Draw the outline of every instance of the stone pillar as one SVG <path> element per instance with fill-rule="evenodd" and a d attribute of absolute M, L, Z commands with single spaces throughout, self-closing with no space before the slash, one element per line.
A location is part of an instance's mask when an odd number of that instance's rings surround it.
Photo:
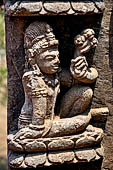
<path fill-rule="evenodd" d="M 113 2 L 109 0 L 90 0 L 85 2 L 81 0 L 81 2 L 72 1 L 44 1 L 42 4 L 42 1 L 6 1 L 5 6 L 6 40 L 6 45 L 8 76 L 8 144 L 9 148 L 8 152 L 9 166 L 9 170 L 14 170 L 22 168 L 29 169 L 29 168 L 34 169 L 34 168 L 41 169 L 55 169 L 59 168 L 87 170 L 113 169 L 113 160 L 112 143 L 113 135 L 112 131 L 113 127 L 113 120 L 112 115 L 113 101 L 112 97 L 113 91 L 112 85 L 113 63 L 112 56 L 113 58 L 113 49 L 112 45 L 113 33 L 112 12 Z M 14 137 L 18 130 L 18 121 L 25 99 L 25 89 L 23 88 L 22 79 L 25 69 L 25 58 L 24 39 L 26 30 L 29 26 L 31 24 L 36 21 L 48 23 L 53 29 L 55 36 L 59 41 L 59 57 L 62 70 L 69 70 L 71 61 L 74 57 L 74 52 L 75 48 L 74 43 L 74 38 L 78 35 L 82 35 L 82 31 L 88 28 L 95 30 L 95 36 L 98 40 L 98 44 L 96 48 L 91 50 L 85 57 L 90 68 L 92 65 L 97 71 L 99 75 L 95 82 L 90 84 L 86 83 L 86 85 L 92 89 L 93 96 L 90 100 L 88 108 L 88 117 L 84 118 L 87 114 L 83 115 L 79 115 L 76 120 L 75 114 L 73 119 L 65 117 L 67 121 L 73 123 L 73 127 L 68 125 L 68 129 L 74 133 L 70 133 L 65 127 L 65 132 L 59 128 L 63 124 L 65 125 L 65 120 L 59 119 L 58 114 L 60 111 L 60 102 L 62 107 L 61 97 L 68 93 L 70 87 L 64 86 L 67 80 L 69 86 L 70 82 L 70 79 L 61 79 L 63 83 L 61 83 L 60 92 L 56 101 L 52 106 L 55 105 L 55 112 L 57 116 L 53 122 L 51 130 L 46 137 L 37 138 L 35 137 L 29 139 L 31 143 L 21 145 L 22 142 L 15 144 Z M 83 81 L 78 83 L 77 80 L 72 80 L 73 76 L 71 74 L 71 88 L 73 83 L 82 86 Z M 76 129 L 72 128 L 76 126 L 81 126 Z M 79 102 L 84 101 L 81 97 Z M 56 129 L 61 135 L 58 136 Z M 39 143 L 35 146 L 33 142 Z M 80 119 L 81 124 L 77 125 Z M 89 136 L 94 138 L 92 139 L 87 137 Z M 65 71 L 63 74 L 68 75 Z M 33 151 L 32 144 L 35 148 Z M 85 95 L 82 93 L 82 98 Z M 74 91 L 72 91 L 71 98 Z M 93 118 L 90 120 L 90 116 Z M 104 137 L 102 136 L 104 131 Z M 104 154 L 102 153 L 102 147 Z"/>

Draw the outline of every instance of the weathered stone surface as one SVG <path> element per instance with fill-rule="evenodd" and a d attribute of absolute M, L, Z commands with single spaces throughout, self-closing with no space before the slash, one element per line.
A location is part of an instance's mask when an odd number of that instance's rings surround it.
<path fill-rule="evenodd" d="M 97 148 L 96 151 L 97 154 L 101 157 L 105 156 L 104 155 L 104 150 L 102 146 L 101 148 Z"/>
<path fill-rule="evenodd" d="M 70 8 L 70 10 L 66 13 L 69 15 L 74 15 L 75 13 L 74 9 L 73 11 L 72 8 Z"/>
<path fill-rule="evenodd" d="M 95 150 L 91 149 L 86 149 L 88 150 L 84 150 L 76 151 L 75 149 L 75 153 L 76 157 L 79 161 L 84 161 L 82 162 L 86 161 L 84 162 L 90 162 L 90 161 L 95 159 L 96 155 L 96 154 Z"/>
<path fill-rule="evenodd" d="M 7 137 L 7 141 L 8 143 L 13 140 L 14 135 L 18 132 L 16 131 L 12 131 L 12 133 L 10 133 Z"/>
<path fill-rule="evenodd" d="M 105 8 L 105 4 L 101 1 L 95 1 L 96 6 L 95 4 L 96 7 L 97 5 L 98 10 L 103 11 Z"/>
<path fill-rule="evenodd" d="M 67 152 L 63 151 L 65 152 L 61 151 L 62 152 L 58 151 L 60 152 L 51 152 L 48 154 L 48 158 L 51 163 L 58 163 L 59 164 L 60 163 L 61 164 L 72 161 L 74 158 L 74 152 L 72 151 L 65 151 Z"/>
<path fill-rule="evenodd" d="M 24 160 L 24 158 L 25 154 L 20 154 L 12 152 L 11 153 L 10 152 L 8 156 L 9 160 L 9 165 L 12 167 L 16 167 L 17 168 L 21 165 Z"/>
<path fill-rule="evenodd" d="M 113 137 L 110 135 L 106 136 L 108 135 L 105 135 L 103 141 L 104 153 L 103 151 L 104 156 L 104 160 L 102 166 L 102 170 L 106 170 L 107 169 L 112 170 L 113 168 L 113 146 L 112 148 L 113 142 Z"/>
<path fill-rule="evenodd" d="M 72 7 L 74 10 L 75 11 L 79 12 L 85 14 L 83 13 L 87 13 L 90 12 L 88 13 L 94 12 L 95 8 L 95 4 L 92 2 L 86 2 L 88 3 L 84 2 L 80 2 L 82 3 L 78 2 L 77 3 L 75 2 L 71 2 Z"/>
<path fill-rule="evenodd" d="M 12 6 L 12 3 L 8 2 L 5 7 L 6 11 L 6 15 L 21 15 L 26 16 L 31 15 L 36 13 L 40 13 L 38 12 L 41 11 L 42 7 L 42 3 L 41 1 L 37 2 L 36 1 L 30 2 L 30 3 L 29 5 L 29 1 L 23 1 L 22 4 L 19 0 L 18 2 L 15 2 Z"/>
<path fill-rule="evenodd" d="M 99 144 L 103 137 L 103 130 L 99 128 L 93 127 L 92 125 L 88 125 L 85 132 L 77 134 L 77 135 L 64 136 L 60 137 L 47 138 L 29 139 L 17 140 L 16 145 L 18 145 L 24 149 L 22 149 L 15 148 L 15 139 L 12 138 L 16 136 L 14 134 L 14 136 L 10 134 L 8 137 L 8 140 L 11 141 L 7 144 L 12 148 L 10 149 L 14 151 L 24 152 L 25 149 L 28 152 L 38 152 L 47 150 L 48 147 L 48 150 L 66 150 L 72 148 L 84 148 L 90 146 L 94 146 L 98 144 Z M 10 146 L 10 143 L 12 143 L 12 145 Z"/>
<path fill-rule="evenodd" d="M 41 142 L 37 142 L 35 139 L 33 142 L 30 142 L 25 145 L 25 151 L 29 152 L 33 152 L 46 151 L 47 149 L 45 144 Z"/>
<path fill-rule="evenodd" d="M 104 121 L 102 122 L 106 121 L 109 114 L 109 109 L 106 107 L 102 107 L 104 108 L 101 108 L 97 109 L 99 108 L 91 109 L 91 115 L 93 120 L 98 121 L 102 121 L 100 122 Z"/>
<path fill-rule="evenodd" d="M 13 151 L 18 152 L 23 152 L 24 151 L 23 147 L 16 142 L 12 141 L 11 140 L 8 144 L 8 148 Z"/>
<path fill-rule="evenodd" d="M 72 8 L 76 13 L 78 13 L 76 12 L 83 14 L 94 13 L 98 13 L 103 11 L 104 9 L 104 2 L 100 1 L 98 2 L 87 1 L 83 2 L 71 2 Z M 95 4 L 96 2 L 96 6 Z"/>
<path fill-rule="evenodd" d="M 66 2 L 56 2 L 52 3 L 48 1 L 49 2 L 45 2 L 44 5 L 45 10 L 50 11 L 48 12 L 52 13 L 50 12 L 58 14 L 60 13 L 63 13 L 69 11 L 70 7 L 70 3 L 68 2 L 64 3 Z"/>
<path fill-rule="evenodd" d="M 24 38 L 25 62 L 25 72 L 22 77 L 22 81 L 24 89 L 25 95 L 25 101 L 22 108 L 19 116 L 18 131 L 14 137 L 14 141 L 19 142 L 28 139 L 36 139 L 46 137 L 59 137 L 74 134 L 83 131 L 88 125 L 91 119 L 91 115 L 90 110 L 87 110 L 89 105 L 90 105 L 93 94 L 93 92 L 90 86 L 85 86 L 81 84 L 76 85 L 76 83 L 66 92 L 59 106 L 60 110 L 59 119 L 54 120 L 55 114 L 55 107 L 58 94 L 60 90 L 59 66 L 60 60 L 59 61 L 58 41 L 55 37 L 53 30 L 51 26 L 45 22 L 39 21 L 35 21 L 28 26 L 25 31 Z M 98 76 L 98 71 L 94 68 L 89 66 L 86 60 L 85 53 L 89 52 L 91 49 L 96 47 L 98 42 L 95 36 L 95 32 L 91 29 L 85 29 L 78 35 L 74 39 L 74 43 L 76 46 L 73 59 L 71 59 L 70 72 L 69 76 L 80 83 L 88 83 L 90 84 L 95 82 Z M 48 148 L 54 150 L 59 149 L 69 149 L 74 147 L 74 142 L 70 140 L 70 146 L 69 141 L 64 139 L 58 143 L 58 141 L 54 141 L 50 143 Z M 24 149 L 28 152 L 33 152 L 36 148 L 36 152 L 45 151 L 46 145 L 40 142 L 35 141 L 32 143 L 27 143 Z M 76 146 L 83 147 L 90 146 L 95 144 L 95 138 L 91 136 L 89 137 L 87 136 L 77 140 L 76 142 Z M 100 135 L 97 134 L 96 143 L 101 142 L 101 134 L 99 131 Z M 18 6 L 22 4 L 20 3 Z"/>
<path fill-rule="evenodd" d="M 18 124 L 19 131 L 14 135 L 14 141 L 19 142 L 26 139 L 36 139 L 46 137 L 59 137 L 74 134 L 81 131 L 85 130 L 89 123 L 91 119 L 91 113 L 87 109 L 91 101 L 93 94 L 91 87 L 82 85 L 73 85 L 64 96 L 60 106 L 61 107 L 60 112 L 59 119 L 54 120 L 55 113 L 54 112 L 57 98 L 60 88 L 60 79 L 58 78 L 58 74 L 60 59 L 59 61 L 58 41 L 53 33 L 51 26 L 44 22 L 37 21 L 30 24 L 25 31 L 24 40 L 24 46 L 26 57 L 26 66 L 28 71 L 25 72 L 22 78 L 23 85 L 25 94 L 25 101 L 20 113 L 19 119 L 21 123 Z M 73 78 L 78 81 L 84 83 L 88 83 L 90 84 L 95 82 L 98 76 L 98 73 L 95 68 L 90 68 L 86 60 L 85 53 L 89 52 L 89 50 L 97 46 L 97 39 L 94 37 L 95 33 L 92 29 L 86 29 L 82 31 L 81 35 L 77 35 L 74 40 L 76 47 L 74 54 L 74 59 L 71 60 L 70 71 Z M 56 153 L 49 153 L 48 158 L 50 162 L 63 164 L 63 163 L 72 161 L 74 158 L 74 151 L 68 151 L 60 152 L 60 151 Z M 29 167 L 37 167 L 43 165 L 46 161 L 46 154 L 38 153 L 36 154 L 28 154 L 25 159 L 25 164 Z M 69 149 L 74 147 L 74 142 L 68 139 L 64 139 L 61 141 L 50 139 L 53 141 L 48 144 L 48 150 L 56 150 Z M 90 135 L 90 137 L 86 136 L 79 139 L 75 143 L 77 147 L 84 147 L 99 143 L 101 141 L 100 139 L 101 133 L 95 138 Z M 35 141 L 35 142 L 26 144 L 25 149 L 28 152 L 34 152 L 45 151 L 46 146 L 43 143 Z M 88 162 L 96 157 L 96 152 L 94 157 L 92 159 L 92 151 L 90 154 L 90 160 L 87 155 L 87 151 L 84 151 L 85 161 L 89 161 Z M 76 155 L 79 160 L 83 160 L 78 151 Z M 21 126 L 21 124 L 25 124 L 27 119 L 28 124 L 27 127 Z M 31 66 L 32 70 L 27 67 L 27 66 Z"/>
<path fill-rule="evenodd" d="M 46 1 L 43 3 L 40 2 L 42 1 L 35 2 L 37 1 L 18 1 L 14 3 L 13 3 L 10 1 L 8 1 L 5 5 L 5 14 L 9 16 L 23 16 L 46 15 L 64 15 L 62 14 L 69 15 L 77 15 L 84 14 L 82 15 L 93 13 L 91 14 L 98 13 L 102 13 L 104 9 L 104 3 L 103 1 L 91 2 L 93 1 L 79 2 L 74 2 L 72 1 L 70 6 L 70 2 L 66 1 L 65 2 L 51 1 Z"/>
<path fill-rule="evenodd" d="M 100 152 L 100 148 L 96 148 L 92 149 L 86 148 L 85 150 L 81 149 L 83 150 L 78 149 L 73 151 L 74 150 L 60 151 L 48 152 L 48 155 L 45 154 L 47 153 L 30 153 L 25 155 L 23 154 L 25 158 L 23 160 L 22 158 L 22 154 L 18 153 L 15 157 L 15 153 L 11 152 L 9 155 L 9 160 L 13 161 L 12 162 L 11 167 L 16 168 L 38 168 L 43 166 L 47 167 L 53 165 L 67 163 L 75 163 L 86 162 L 90 162 L 96 160 L 98 160 L 102 158 L 102 154 L 100 157 L 99 154 L 96 154 L 97 150 Z M 16 156 L 16 160 L 15 158 Z"/>
<path fill-rule="evenodd" d="M 73 87 L 64 95 L 62 99 L 61 104 L 60 114 L 62 118 L 64 118 L 68 117 L 69 114 L 69 117 L 73 117 L 74 116 L 79 115 L 79 113 L 81 113 L 85 112 L 91 102 L 92 97 L 93 93 L 92 89 L 90 87 L 86 86 L 85 87 L 81 86 L 75 86 Z M 72 75 L 74 78 L 75 80 L 76 75 L 76 71 L 79 78 L 79 74 L 78 72 L 82 73 L 81 69 L 77 69 L 75 65 L 76 65 L 75 60 L 78 58 L 79 62 L 81 62 L 79 57 L 77 57 L 77 58 L 72 60 L 71 62 L 70 71 Z M 70 108 L 70 102 L 74 100 L 75 98 L 75 102 L 77 100 L 76 104 L 73 104 Z M 83 59 L 81 66 L 83 67 L 82 65 L 84 65 L 85 68 L 86 66 L 86 71 L 87 69 L 86 64 Z M 81 79 L 83 80 L 84 78 L 81 74 Z M 85 78 L 86 82 L 87 81 L 86 79 L 88 78 Z M 84 70 L 84 68 L 82 69 Z M 67 99 L 68 97 L 68 101 Z"/>
<path fill-rule="evenodd" d="M 36 153 L 32 154 L 28 154 L 25 158 L 25 165 L 27 165 L 29 167 L 36 168 L 37 166 L 41 166 L 45 164 L 43 163 L 45 163 L 47 158 L 46 153 Z"/>
<path fill-rule="evenodd" d="M 72 140 L 66 139 L 62 139 L 60 140 L 54 140 L 48 144 L 48 150 L 58 150 L 62 149 L 60 150 L 65 149 L 65 150 L 68 149 L 75 147 L 74 146 L 74 142 Z"/>
<path fill-rule="evenodd" d="M 24 160 L 21 165 L 19 167 L 20 169 L 24 168 L 22 169 L 28 168 L 27 164 L 26 166 Z"/>
<path fill-rule="evenodd" d="M 76 142 L 80 143 L 78 142 L 83 140 L 80 140 L 83 138 L 87 138 L 86 142 L 87 141 L 85 144 L 85 140 L 84 141 L 84 146 L 86 143 L 86 146 L 88 141 L 89 141 L 90 144 L 90 142 L 89 137 L 91 137 L 91 139 L 93 138 L 93 140 L 91 140 L 93 143 L 94 140 L 94 143 L 92 144 L 96 143 L 95 144 L 99 142 L 101 139 L 102 141 L 103 135 L 103 130 L 99 128 L 95 128 L 91 125 L 90 125 L 86 128 L 86 132 L 78 134 L 79 135 L 73 135 L 69 137 L 67 138 L 69 138 L 76 143 Z M 79 148 L 79 145 L 78 146 Z"/>
<path fill-rule="evenodd" d="M 49 133 L 48 135 L 47 133 L 47 137 L 62 136 L 75 133 L 80 131 L 84 129 L 86 127 L 90 120 L 90 116 L 85 116 L 85 115 L 83 116 L 76 116 L 72 118 L 68 118 L 57 120 L 59 121 L 55 120 L 54 121 L 52 127 Z"/>
<path fill-rule="evenodd" d="M 77 140 L 76 143 L 76 147 L 79 146 L 80 147 L 84 147 L 82 146 L 86 147 L 91 145 L 95 143 L 95 139 L 92 137 L 86 136 L 88 137 L 83 137 Z"/>
<path fill-rule="evenodd" d="M 91 116 L 86 114 L 87 115 L 77 116 L 76 116 L 72 118 L 68 118 L 57 120 L 53 120 L 52 126 L 49 133 L 45 136 L 48 137 L 64 136 L 66 135 L 73 134 L 82 130 L 86 128 L 90 120 Z M 14 137 L 14 139 L 15 141 L 27 139 L 27 138 L 29 139 L 36 138 L 40 138 L 41 136 L 41 131 L 37 130 L 33 130 L 30 128 L 23 128 L 19 130 Z"/>
<path fill-rule="evenodd" d="M 99 144 L 99 143 L 102 139 L 103 137 L 103 133 L 91 133 L 93 134 L 89 133 L 90 134 L 87 133 L 83 135 L 85 136 L 84 137 L 80 136 L 82 137 L 78 139 L 75 144 L 75 148 L 82 148 L 92 146 Z"/>
<path fill-rule="evenodd" d="M 98 144 L 102 139 L 103 137 L 103 130 L 98 128 L 94 128 L 94 127 L 90 125 L 86 128 L 86 132 L 82 133 L 78 135 L 75 135 L 71 136 L 71 138 L 70 139 L 75 142 L 75 148 L 81 148 L 90 146 L 94 145 L 93 146 Z"/>
<path fill-rule="evenodd" d="M 96 53 L 94 59 L 94 64 L 96 67 L 99 73 L 99 78 L 97 81 L 96 86 L 94 90 L 94 96 L 92 102 L 92 108 L 104 106 L 108 103 L 110 110 L 110 114 L 112 115 L 112 97 L 112 89 L 111 91 L 112 83 L 112 63 L 112 56 L 113 52 L 112 47 L 112 34 L 113 36 L 112 29 L 111 29 L 109 33 L 109 24 L 111 19 L 111 24 L 110 28 L 112 28 L 112 19 L 111 11 L 112 5 L 111 1 L 105 0 L 106 5 L 106 9 L 102 20 L 102 24 L 99 23 L 95 24 L 90 23 L 89 20 L 91 21 L 89 18 L 85 19 L 82 18 L 83 24 L 79 25 L 85 26 L 89 25 L 88 22 L 92 25 L 90 26 L 93 27 L 99 32 L 99 46 L 96 50 Z M 112 116 L 109 119 L 109 124 L 107 127 L 106 134 L 109 134 L 105 137 L 104 144 L 105 150 L 105 157 L 104 161 L 105 161 L 103 165 L 104 169 L 111 169 L 113 161 L 112 162 L 113 155 L 111 143 L 112 143 L 112 127 L 113 122 L 112 120 Z M 13 39 L 10 38 L 10 43 L 11 48 L 12 49 L 8 51 L 8 61 L 10 61 L 11 55 L 14 56 L 15 52 L 17 49 L 18 54 L 19 55 L 15 55 L 15 59 L 16 58 L 20 59 L 25 57 L 21 55 L 20 54 L 22 50 L 18 50 L 19 49 L 15 47 L 19 44 L 21 44 L 21 37 L 19 42 L 17 36 L 18 36 L 19 31 L 16 30 L 13 35 L 9 32 L 8 34 L 11 34 L 12 37 L 16 36 L 16 38 Z M 17 108 L 16 104 L 14 104 L 15 109 L 11 110 L 12 106 L 11 104 L 8 112 L 10 117 L 11 114 L 14 115 L 13 118 L 10 118 L 10 130 L 13 126 L 14 128 L 16 127 L 12 125 L 15 123 L 13 123 L 17 114 L 17 112 L 15 113 L 16 108 Z M 10 70 L 9 78 L 14 76 L 10 72 L 14 73 L 15 72 L 11 71 L 15 69 L 12 67 L 8 70 Z M 19 22 L 15 23 L 17 24 L 11 25 L 14 30 L 17 26 Z M 24 31 L 23 27 L 25 28 L 26 26 L 27 25 L 23 24 L 22 29 L 22 35 Z M 18 82 L 17 78 L 13 85 L 17 91 L 16 87 L 15 82 Z M 20 67 L 21 63 L 20 61 L 20 66 L 17 60 L 16 65 L 17 66 L 18 64 L 18 68 Z M 18 94 L 21 96 L 18 98 L 22 99 L 23 95 Z M 109 43 L 109 40 L 108 34 L 110 37 L 111 42 Z M 13 41 L 15 45 L 13 48 L 12 47 Z M 78 25 L 77 29 L 79 30 L 80 27 Z M 15 92 L 16 96 L 18 96 L 17 92 Z M 12 63 L 8 62 L 10 66 L 10 63 L 12 66 Z M 17 99 L 16 101 L 15 99 L 16 103 L 18 103 Z M 108 50 L 109 50 L 110 49 L 110 53 L 110 55 Z M 109 49 L 109 44 L 111 45 Z M 15 48 L 16 50 L 11 50 Z M 14 18 L 11 20 L 15 20 Z M 99 25 L 101 25 L 101 29 L 100 27 Z M 17 38 L 17 40 L 18 41 L 15 41 L 16 39 Z M 9 84 L 11 84 L 10 82 L 9 80 Z M 95 17 L 92 18 L 95 19 Z M 105 97 L 108 96 L 108 98 Z M 99 19 L 99 14 L 98 17 Z M 10 23 L 9 26 L 10 28 Z"/>

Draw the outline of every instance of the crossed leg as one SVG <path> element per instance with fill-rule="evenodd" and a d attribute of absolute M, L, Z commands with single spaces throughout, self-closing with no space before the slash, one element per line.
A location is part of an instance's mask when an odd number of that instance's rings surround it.
<path fill-rule="evenodd" d="M 92 98 L 93 92 L 91 88 L 87 86 L 75 85 L 77 86 L 74 86 L 64 95 L 62 100 L 61 103 L 60 116 L 61 118 L 70 117 L 74 116 L 83 112 L 87 109 L 90 103 Z"/>

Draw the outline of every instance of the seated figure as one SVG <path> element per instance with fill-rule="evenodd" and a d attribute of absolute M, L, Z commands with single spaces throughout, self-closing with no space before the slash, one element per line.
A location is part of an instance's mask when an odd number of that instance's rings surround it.
<path fill-rule="evenodd" d="M 60 69 L 60 64 L 58 46 L 58 41 L 56 39 L 51 26 L 44 22 L 37 21 L 30 24 L 25 31 L 24 38 L 25 60 L 25 70 L 22 79 L 25 95 L 25 101 L 21 110 L 18 121 L 18 130 L 10 133 L 8 136 L 9 161 L 9 165 L 15 169 L 19 168 L 35 168 L 60 164 L 67 163 L 80 163 L 94 161 L 101 159 L 103 155 L 103 149 L 101 143 L 103 136 L 103 129 L 98 127 L 101 123 L 98 121 L 105 121 L 109 111 L 107 107 L 101 108 L 90 108 L 93 95 L 93 91 L 90 85 L 95 82 L 98 76 L 97 70 L 93 67 L 89 67 L 85 55 L 91 48 L 95 48 L 97 44 L 97 40 L 94 36 L 95 34 L 92 29 L 86 29 L 81 32 L 81 34 L 76 36 L 74 40 L 75 47 L 74 56 L 70 63 L 69 70 Z M 67 90 L 64 95 L 61 90 L 63 86 L 68 86 Z M 59 101 L 58 93 L 63 98 Z M 90 121 L 94 119 L 94 123 Z"/>
<path fill-rule="evenodd" d="M 81 85 L 76 81 L 86 84 L 95 82 L 98 74 L 95 68 L 89 68 L 84 53 L 88 52 L 92 48 L 96 47 L 97 43 L 97 40 L 94 36 L 95 32 L 91 29 L 87 29 L 82 32 L 81 35 L 76 36 L 74 40 L 76 47 L 74 55 L 74 59 L 71 60 L 70 71 L 62 70 L 59 67 L 60 62 L 59 60 L 58 41 L 53 33 L 51 26 L 44 22 L 39 22 L 37 21 L 29 25 L 25 32 L 24 41 L 24 45 L 26 57 L 26 67 L 25 72 L 23 76 L 23 85 L 25 93 L 25 102 L 22 108 L 19 118 L 18 126 L 19 130 L 15 136 L 15 139 L 22 138 L 29 138 L 50 137 L 63 136 L 73 134 L 82 130 L 86 128 L 91 118 L 91 114 L 87 111 L 88 107 L 91 102 L 93 93 L 92 89 L 87 85 Z M 54 111 L 57 97 L 60 90 L 60 82 L 62 85 L 64 84 L 70 87 L 69 91 L 63 96 L 60 107 L 60 111 L 59 116 L 56 117 Z M 79 122 L 80 126 L 76 126 Z M 67 124 L 65 128 L 64 127 L 65 124 Z"/>
<path fill-rule="evenodd" d="M 93 119 L 94 121 L 105 120 L 109 112 L 107 107 L 90 109 L 90 104 L 92 100 L 93 92 L 91 88 L 88 84 L 94 83 L 98 77 L 98 73 L 94 67 L 89 67 L 84 54 L 92 48 L 95 48 L 97 44 L 97 40 L 94 36 L 95 32 L 91 29 L 84 30 L 81 34 L 76 36 L 74 40 L 75 46 L 74 58 L 71 60 L 70 69 L 68 70 L 64 70 L 59 67 L 60 63 L 59 59 L 58 42 L 56 39 L 52 29 L 46 22 L 34 22 L 29 25 L 25 32 L 24 41 L 25 54 L 26 54 L 25 72 L 22 79 L 25 95 L 25 101 L 21 110 L 18 122 L 18 130 L 8 135 L 8 148 L 10 149 L 9 156 L 9 166 L 16 168 L 36 168 L 42 166 L 47 166 L 66 163 L 88 162 L 101 159 L 103 154 L 103 150 L 100 144 L 103 137 L 103 130 L 92 125 L 90 125 L 90 120 Z M 60 85 L 69 86 L 67 92 L 62 97 L 61 102 L 56 103 L 58 99 L 57 97 L 60 92 Z M 55 112 L 58 106 L 57 116 Z"/>

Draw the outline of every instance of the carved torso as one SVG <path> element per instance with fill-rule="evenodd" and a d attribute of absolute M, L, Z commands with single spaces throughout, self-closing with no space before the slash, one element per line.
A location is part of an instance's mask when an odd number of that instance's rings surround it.
<path fill-rule="evenodd" d="M 23 78 L 23 82 L 24 90 L 29 99 L 33 99 L 31 98 L 36 97 L 45 96 L 46 98 L 46 112 L 45 119 L 51 119 L 52 109 L 52 108 L 56 106 L 52 106 L 55 105 L 57 96 L 60 91 L 60 86 L 59 88 L 60 82 L 58 76 L 58 75 L 51 76 L 45 75 L 45 76 L 41 74 L 39 74 L 34 71 L 29 71 L 25 73 L 24 72 Z"/>

